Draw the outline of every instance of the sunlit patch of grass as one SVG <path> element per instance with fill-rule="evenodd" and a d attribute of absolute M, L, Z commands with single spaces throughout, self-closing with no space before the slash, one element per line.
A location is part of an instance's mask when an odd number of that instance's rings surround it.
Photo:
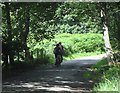
<path fill-rule="evenodd" d="M 106 78 L 101 82 L 98 84 L 93 88 L 94 93 L 97 93 L 99 91 L 119 91 L 119 93 L 120 93 L 119 87 L 119 83 L 118 83 L 120 78 L 118 77 L 113 77 L 110 79 L 106 79 Z"/>

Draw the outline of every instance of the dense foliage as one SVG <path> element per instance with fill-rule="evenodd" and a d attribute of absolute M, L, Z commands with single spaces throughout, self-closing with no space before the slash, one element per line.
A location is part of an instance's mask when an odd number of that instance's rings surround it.
<path fill-rule="evenodd" d="M 100 20 L 98 10 L 94 9 L 98 7 L 97 4 L 86 3 L 56 3 L 52 2 L 46 3 L 32 3 L 28 2 L 24 3 L 13 3 L 15 2 L 9 3 L 6 2 L 1 4 L 3 13 L 2 14 L 2 25 L 3 31 L 2 36 L 3 40 L 2 42 L 3 50 L 2 52 L 3 66 L 7 66 L 9 64 L 13 64 L 15 60 L 16 61 L 29 61 L 33 60 L 34 56 L 31 50 L 32 46 L 35 46 L 37 41 L 38 42 L 42 43 L 41 41 L 44 39 L 49 39 L 53 38 L 55 34 L 60 33 L 86 33 L 90 32 L 101 33 L 100 26 L 98 25 Z M 30 48 L 28 45 L 28 44 L 32 44 Z M 83 50 L 86 51 L 90 51 L 90 49 L 88 50 Z M 88 15 L 85 14 L 87 13 Z M 89 9 L 89 13 L 88 11 Z"/>
<path fill-rule="evenodd" d="M 54 58 L 53 52 L 54 46 L 55 48 L 56 43 L 61 42 L 62 42 L 62 43 L 64 47 L 64 54 L 65 58 L 67 56 L 69 56 L 75 53 L 83 53 L 98 52 L 100 54 L 104 52 L 104 44 L 103 39 L 101 34 L 90 34 L 92 33 L 84 34 L 73 34 L 63 33 L 65 34 L 61 34 L 55 35 L 55 38 L 50 40 L 44 39 L 43 41 L 39 42 L 31 42 L 31 40 L 28 41 L 28 45 L 30 48 L 30 52 L 32 52 L 34 57 L 34 58 L 38 58 L 39 56 L 39 58 L 44 57 L 47 55 L 48 55 L 53 58 Z"/>
<path fill-rule="evenodd" d="M 118 63 L 120 60 L 120 52 L 119 54 L 120 48 L 120 32 L 119 34 L 120 25 L 119 27 L 120 22 L 119 18 L 120 14 L 119 10 L 120 6 L 119 2 L 117 3 L 93 3 L 89 2 L 89 3 L 67 2 L 44 2 L 38 3 L 36 2 L 32 3 L 28 2 L 24 3 L 23 2 L 19 3 L 15 2 L 10 3 L 6 2 L 1 3 L 2 9 L 2 51 L 2 64 L 5 68 L 9 66 L 10 65 L 14 65 L 15 62 L 36 62 L 40 60 L 45 63 L 48 63 L 50 59 L 51 60 L 53 61 L 52 49 L 53 49 L 55 43 L 60 41 L 64 43 L 65 49 L 65 56 L 71 55 L 73 53 L 77 53 L 78 51 L 81 53 L 95 52 L 98 51 L 101 53 L 104 51 L 102 38 L 101 40 L 102 35 L 91 34 L 84 35 L 84 34 L 89 33 L 102 33 L 103 23 L 105 26 L 106 24 L 109 31 L 110 39 L 111 44 L 112 44 L 114 56 L 114 60 Z M 101 12 L 99 11 L 103 10 L 104 14 L 107 14 L 102 17 L 100 16 Z M 62 34 L 64 33 L 70 33 L 68 34 Z M 106 35 L 104 34 L 103 34 L 104 37 Z M 103 39 L 106 40 L 108 39 Z M 49 52 L 47 51 L 50 50 Z M 49 56 L 47 55 L 50 54 Z"/>
<path fill-rule="evenodd" d="M 120 71 L 117 67 L 119 66 L 120 58 L 120 19 L 119 21 L 120 15 L 120 2 L 116 3 L 94 3 L 90 2 L 88 3 L 68 2 L 33 2 L 35 3 L 27 2 L 26 3 L 20 2 L 22 3 L 14 2 L 10 3 L 8 2 L 4 2 L 0 4 L 2 8 L 2 64 L 3 68 L 7 68 L 13 66 L 18 69 L 21 66 L 26 68 L 26 66 L 24 66 L 29 64 L 30 67 L 34 66 L 34 63 L 38 65 L 37 63 L 44 64 L 46 64 L 50 62 L 54 62 L 53 48 L 54 48 L 56 43 L 60 41 L 62 42 L 65 48 L 64 56 L 71 56 L 72 54 L 79 53 L 77 54 L 85 53 L 98 52 L 98 54 L 100 54 L 104 52 L 104 43 L 106 46 L 108 42 L 109 43 L 108 37 L 110 37 L 110 42 L 112 46 L 112 49 L 108 49 L 110 48 L 105 46 L 108 51 L 112 51 L 114 55 L 114 61 L 116 66 L 110 67 L 107 64 L 106 59 L 97 64 L 93 67 L 95 71 L 97 71 L 101 73 L 101 71 L 104 72 L 100 83 L 93 89 L 96 91 L 102 91 L 103 89 L 104 88 L 109 89 L 113 89 L 115 86 L 115 90 L 119 89 L 117 87 L 118 77 L 119 74 L 115 75 Z M 104 36 L 104 40 L 108 41 L 103 43 L 103 41 L 102 36 Z M 105 33 L 107 30 L 109 33 Z M 103 16 L 100 15 L 103 14 Z M 0 14 L 1 16 L 1 11 Z"/>

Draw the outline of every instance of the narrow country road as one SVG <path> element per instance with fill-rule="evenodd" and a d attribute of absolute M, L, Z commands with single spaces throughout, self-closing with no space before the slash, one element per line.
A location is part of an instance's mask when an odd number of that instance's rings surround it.
<path fill-rule="evenodd" d="M 21 73 L 16 76 L 5 79 L 3 79 L 3 84 L 2 88 L 3 92 L 1 93 L 90 93 L 90 90 L 93 86 L 95 82 L 95 81 L 90 78 L 86 78 L 85 75 L 86 72 L 90 72 L 92 75 L 92 72 L 89 67 L 93 64 L 97 62 L 102 59 L 106 55 L 99 55 L 97 56 L 93 56 L 76 59 L 63 62 L 61 66 L 60 67 L 50 66 L 47 67 L 43 69 L 42 67 L 42 69 L 38 67 L 35 69 L 31 71 Z"/>

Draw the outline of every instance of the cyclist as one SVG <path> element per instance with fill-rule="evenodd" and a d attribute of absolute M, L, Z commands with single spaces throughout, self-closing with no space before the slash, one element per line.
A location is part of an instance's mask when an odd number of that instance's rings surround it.
<path fill-rule="evenodd" d="M 60 55 L 61 58 L 61 50 L 58 43 L 57 45 L 56 43 L 56 48 L 55 46 L 54 51 L 56 62 L 55 60 L 55 65 L 60 65 L 61 61 L 60 63 L 61 59 L 58 59 Z M 58 62 L 59 60 L 59 64 Z"/>
<path fill-rule="evenodd" d="M 61 56 L 61 63 L 63 60 L 63 56 L 64 48 L 61 42 L 58 43 L 61 50 L 60 54 Z"/>

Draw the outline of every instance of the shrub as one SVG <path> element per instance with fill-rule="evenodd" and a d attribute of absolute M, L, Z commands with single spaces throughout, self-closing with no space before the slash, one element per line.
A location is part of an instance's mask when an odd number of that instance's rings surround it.
<path fill-rule="evenodd" d="M 107 58 L 105 58 L 103 59 L 92 66 L 91 68 L 95 70 L 97 69 L 97 70 L 102 68 L 103 67 L 107 66 L 108 65 Z"/>
<path fill-rule="evenodd" d="M 46 54 L 44 55 L 48 54 L 52 56 L 53 56 L 53 50 L 56 44 L 56 43 L 61 42 L 62 42 L 65 51 L 64 52 L 64 56 L 67 56 L 65 57 L 69 56 L 74 53 L 81 53 L 96 52 L 96 51 L 100 53 L 104 52 L 104 43 L 102 37 L 102 35 L 100 34 L 89 34 L 91 33 L 87 34 L 72 34 L 62 33 L 64 34 L 59 34 L 55 35 L 55 38 L 50 40 L 44 39 L 44 40 L 40 42 L 36 42 L 35 46 L 28 46 L 30 47 L 30 51 L 32 51 L 34 55 L 35 59 L 36 58 L 38 57 L 37 53 L 38 54 L 40 55 L 38 56 L 44 56 L 40 54 Z M 51 57 L 51 60 L 54 60 L 54 57 Z M 29 44 L 27 45 L 32 45 L 30 44 Z"/>
<path fill-rule="evenodd" d="M 100 34 L 92 34 L 88 33 L 90 34 L 63 34 L 57 35 L 55 39 L 56 41 L 60 41 L 63 42 L 65 48 L 70 48 L 66 51 L 68 52 L 69 49 L 69 52 L 75 53 L 78 52 L 83 52 L 81 53 L 85 52 L 85 53 L 89 52 L 93 52 L 100 51 L 101 53 L 104 52 L 104 43 L 102 37 L 102 35 Z M 70 54 L 72 53 L 67 53 Z"/>
<path fill-rule="evenodd" d="M 105 71 L 104 74 L 103 78 L 111 79 L 111 77 L 114 77 L 112 76 L 117 77 L 120 75 L 120 69 L 117 67 L 113 67 L 115 66 L 111 67 L 110 66 L 109 70 Z"/>

